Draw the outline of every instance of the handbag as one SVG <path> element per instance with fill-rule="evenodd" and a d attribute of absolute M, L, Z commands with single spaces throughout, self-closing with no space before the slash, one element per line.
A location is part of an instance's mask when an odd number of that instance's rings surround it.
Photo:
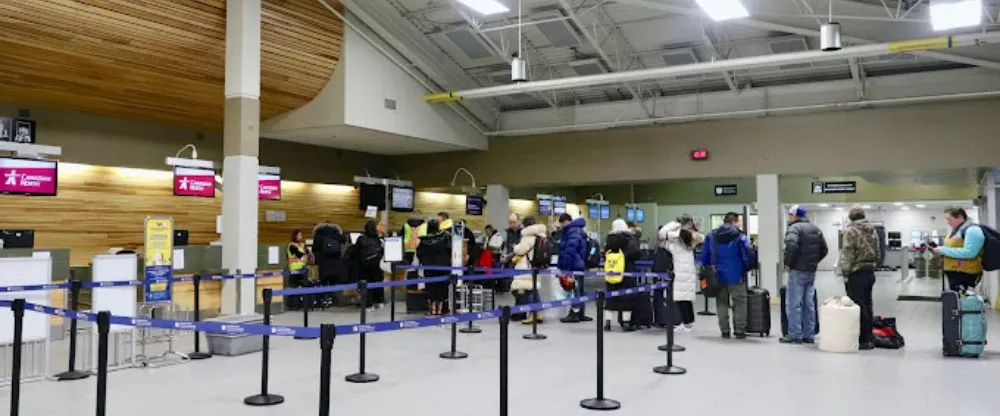
<path fill-rule="evenodd" d="M 559 282 L 562 289 L 567 292 L 572 292 L 575 288 L 576 281 L 574 277 L 570 274 L 564 274 L 559 276 Z"/>
<path fill-rule="evenodd" d="M 711 260 L 709 265 L 703 265 L 699 277 L 702 295 L 706 297 L 714 297 L 718 295 L 721 290 L 722 285 L 719 279 L 717 267 L 717 249 L 718 251 L 717 235 L 711 235 L 713 243 L 711 254 Z"/>

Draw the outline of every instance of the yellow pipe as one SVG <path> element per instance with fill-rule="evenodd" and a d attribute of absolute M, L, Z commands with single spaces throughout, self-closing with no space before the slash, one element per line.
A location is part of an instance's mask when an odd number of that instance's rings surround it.
<path fill-rule="evenodd" d="M 462 100 L 462 97 L 458 95 L 453 92 L 442 92 L 444 93 L 425 94 L 424 98 L 425 102 L 432 103 L 441 103 L 454 102 Z"/>

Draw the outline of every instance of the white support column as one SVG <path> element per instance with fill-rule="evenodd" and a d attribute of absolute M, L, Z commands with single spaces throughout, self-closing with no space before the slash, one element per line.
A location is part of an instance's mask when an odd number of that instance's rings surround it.
<path fill-rule="evenodd" d="M 486 198 L 487 204 L 486 208 L 487 224 L 491 225 L 497 230 L 504 230 L 507 226 L 507 221 L 510 212 L 509 205 L 509 189 L 502 185 L 488 185 L 486 189 Z"/>
<path fill-rule="evenodd" d="M 257 268 L 258 220 L 257 182 L 259 142 L 260 51 L 261 0 L 227 0 L 226 32 L 224 148 L 223 175 L 222 232 L 223 251 L 222 266 L 234 273 L 254 273 Z M 248 279 L 224 281 L 222 289 L 222 314 L 254 314 L 256 281 Z"/>
<path fill-rule="evenodd" d="M 980 215 L 980 222 L 989 226 L 996 228 L 1000 219 L 1000 207 L 998 203 L 1000 199 L 1000 188 L 998 188 L 998 175 L 1000 175 L 1000 169 L 992 168 L 983 180 L 982 189 L 982 195 L 986 196 L 985 211 L 985 217 Z M 986 272 L 984 278 L 984 289 L 990 301 L 996 306 L 1000 300 L 1000 278 L 997 271 Z"/>
<path fill-rule="evenodd" d="M 781 254 L 783 237 L 782 232 L 782 222 L 783 218 L 779 190 L 778 174 L 761 174 L 756 177 L 758 228 L 758 253 L 761 271 L 761 285 L 775 295 L 783 283 L 782 278 Z"/>

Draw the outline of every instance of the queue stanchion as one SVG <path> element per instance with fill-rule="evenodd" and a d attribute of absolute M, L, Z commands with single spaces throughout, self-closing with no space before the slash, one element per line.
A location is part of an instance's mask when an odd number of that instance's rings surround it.
<path fill-rule="evenodd" d="M 658 346 L 658 351 L 668 351 L 668 360 L 666 368 L 672 367 L 672 353 L 687 351 L 684 346 L 674 343 L 674 326 L 672 321 L 667 326 L 667 343 L 663 345 Z M 668 278 L 669 283 L 665 290 L 665 294 L 666 312 L 671 321 L 677 316 L 676 305 L 674 301 L 674 278 L 672 274 Z M 682 373 L 661 373 L 664 374 L 684 374 Z M 686 371 L 682 367 L 680 370 Z"/>
<path fill-rule="evenodd" d="M 303 313 L 303 320 L 302 327 L 309 327 L 309 310 L 314 301 L 313 294 L 308 294 L 301 295 L 301 306 Z M 293 338 L 299 340 L 305 340 L 316 339 L 310 336 L 302 335 L 298 335 Z"/>
<path fill-rule="evenodd" d="M 457 351 L 457 322 L 451 322 L 450 345 L 450 350 L 439 354 L 439 357 L 445 359 L 464 359 L 468 357 L 468 353 Z M 450 278 L 450 289 L 449 312 L 451 315 L 455 315 L 456 301 L 456 297 L 457 275 L 452 274 Z"/>
<path fill-rule="evenodd" d="M 84 379 L 89 377 L 91 373 L 76 370 L 77 335 L 78 323 L 75 318 L 70 321 L 69 335 L 70 333 L 69 346 L 68 364 L 67 371 L 55 375 L 56 381 L 68 381 Z M 73 279 L 70 283 L 70 297 L 69 301 L 71 310 L 75 312 L 79 310 L 79 296 L 82 286 L 82 282 Z"/>
<path fill-rule="evenodd" d="M 263 335 L 262 344 L 261 389 L 260 394 L 249 396 L 244 399 L 244 404 L 252 406 L 265 406 L 276 405 L 284 402 L 284 397 L 276 394 L 271 394 L 268 392 L 269 362 L 269 335 Z M 266 287 L 263 291 L 264 313 L 264 326 L 271 326 L 271 305 L 273 296 L 272 289 Z"/>
<path fill-rule="evenodd" d="M 99 335 L 98 346 L 97 381 L 96 412 L 96 416 L 105 416 L 107 409 L 107 385 L 109 336 L 110 322 L 110 312 L 106 311 L 102 311 L 97 314 L 98 337 Z"/>
<path fill-rule="evenodd" d="M 199 274 L 195 274 L 192 280 L 194 292 L 194 303 L 193 320 L 196 322 L 200 322 L 200 287 L 201 277 Z M 212 354 L 209 352 L 200 352 L 200 332 L 196 330 L 193 334 L 194 336 L 194 351 L 188 354 L 187 355 L 190 360 L 199 360 L 211 358 Z"/>
<path fill-rule="evenodd" d="M 335 325 L 331 324 L 321 324 L 320 329 L 321 360 L 320 373 L 320 381 L 319 412 L 319 416 L 329 416 L 330 412 L 332 357 L 332 350 L 336 335 Z"/>
<path fill-rule="evenodd" d="M 523 335 L 522 339 L 531 340 L 545 340 L 548 336 L 541 334 L 539 334 L 537 330 L 538 320 L 536 315 L 531 323 L 531 333 Z M 537 268 L 532 268 L 532 290 L 536 295 L 539 293 L 537 284 L 539 271 Z M 527 312 L 526 318 L 531 319 L 531 314 L 534 312 Z"/>
<path fill-rule="evenodd" d="M 458 332 L 469 334 L 477 334 L 482 332 L 481 328 L 480 328 L 473 323 L 473 321 L 469 321 L 466 327 L 464 327 Z M 469 312 L 473 312 L 472 308 L 473 302 L 472 303 L 473 296 L 471 287 L 466 286 L 466 297 L 465 295 L 466 302 L 466 306 Z M 486 301 L 482 298 L 482 302 Z"/>
<path fill-rule="evenodd" d="M 20 392 L 20 381 L 22 357 L 23 325 L 23 321 L 25 309 L 25 299 L 14 299 L 11 305 L 14 319 L 13 328 L 13 341 L 11 381 L 10 404 L 10 416 L 19 416 Z"/>
<path fill-rule="evenodd" d="M 703 292 L 698 292 L 703 295 L 704 303 L 704 308 L 702 311 L 698 311 L 697 314 L 703 316 L 714 316 L 717 314 L 716 313 L 709 310 L 709 300 L 708 296 L 705 296 Z"/>
<path fill-rule="evenodd" d="M 670 375 L 681 375 L 687 372 L 685 368 L 673 365 L 673 352 L 678 351 L 685 351 L 684 347 L 674 344 L 674 326 L 668 323 L 666 334 L 667 339 L 666 344 L 658 347 L 659 351 L 666 351 L 666 365 L 654 367 L 653 371 L 659 374 Z M 669 276 L 669 283 L 666 288 L 666 300 L 667 316 L 674 317 L 676 312 L 675 308 L 673 292 L 673 276 Z"/>
<path fill-rule="evenodd" d="M 345 376 L 345 381 L 353 383 L 369 383 L 379 381 L 379 375 L 365 372 L 366 362 L 366 333 L 360 330 L 359 339 L 359 369 L 357 373 L 352 374 Z M 368 299 L 368 282 L 362 279 L 358 284 L 362 302 L 362 306 L 360 310 L 360 325 L 364 326 L 366 323 L 366 314 Z"/>
<path fill-rule="evenodd" d="M 500 416 L 508 416 L 508 405 L 509 393 L 508 386 L 509 382 L 508 363 L 509 326 L 511 314 L 511 308 L 508 306 L 503 306 L 500 318 L 500 361 L 499 410 Z"/>
<path fill-rule="evenodd" d="M 393 283 L 390 288 L 390 321 L 395 323 L 396 307 L 396 287 L 395 283 L 396 269 L 396 262 L 389 262 L 390 272 L 390 281 Z"/>
<path fill-rule="evenodd" d="M 618 409 L 622 406 L 618 401 L 604 397 L 604 328 L 603 321 L 605 293 L 601 291 L 597 293 L 597 317 L 602 319 L 594 319 L 597 323 L 597 353 L 596 378 L 597 382 L 596 389 L 596 397 L 582 400 L 580 403 L 581 407 L 590 410 L 614 410 Z"/>

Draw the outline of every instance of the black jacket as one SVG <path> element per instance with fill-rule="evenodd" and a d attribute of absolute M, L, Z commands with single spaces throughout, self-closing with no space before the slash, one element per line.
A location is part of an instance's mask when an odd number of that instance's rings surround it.
<path fill-rule="evenodd" d="M 451 234 L 446 232 L 441 232 L 430 235 L 421 236 L 419 245 L 417 248 L 416 253 L 421 265 L 430 266 L 451 266 Z M 450 274 L 450 271 L 424 270 L 424 277 L 446 276 Z"/>
<path fill-rule="evenodd" d="M 364 232 L 358 238 L 355 243 L 356 248 L 352 251 L 353 259 L 359 267 L 375 267 L 379 266 L 383 252 L 382 240 L 378 236 L 375 222 L 371 222 L 366 224 Z"/>
<path fill-rule="evenodd" d="M 312 251 L 315 257 L 315 261 L 318 267 L 318 272 L 321 277 L 335 277 L 344 275 L 346 271 L 342 259 L 342 249 L 346 243 L 346 239 L 342 232 L 341 228 L 335 224 L 324 223 L 317 225 L 314 229 Z"/>
<path fill-rule="evenodd" d="M 788 226 L 784 240 L 785 247 L 784 256 L 784 265 L 790 269 L 805 272 L 815 272 L 820 261 L 828 255 L 828 246 L 820 228 L 804 219 L 798 219 Z"/>
<path fill-rule="evenodd" d="M 632 273 L 636 271 L 636 267 L 634 263 L 641 258 L 641 252 L 638 240 L 631 232 L 612 232 L 607 235 L 605 247 L 606 252 L 613 252 L 621 250 L 625 258 L 625 273 Z M 611 298 L 606 300 L 605 305 L 606 309 L 618 311 L 630 311 L 636 309 L 643 297 L 639 294 L 633 294 Z M 638 286 L 639 279 L 632 277 L 624 277 L 620 283 L 616 284 L 607 283 L 607 291 L 619 290 Z M 648 303 L 648 296 L 645 301 Z"/>

